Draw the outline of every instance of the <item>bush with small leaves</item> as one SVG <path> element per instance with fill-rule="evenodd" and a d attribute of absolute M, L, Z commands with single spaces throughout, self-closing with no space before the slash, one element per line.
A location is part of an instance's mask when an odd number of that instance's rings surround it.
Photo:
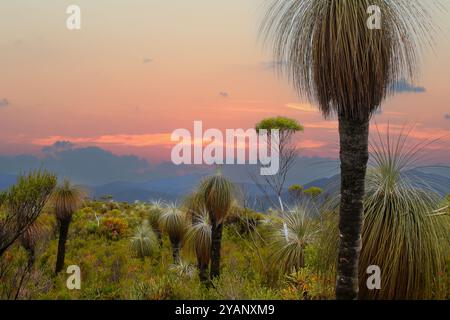
<path fill-rule="evenodd" d="M 113 218 L 109 217 L 101 220 L 101 224 L 100 229 L 103 235 L 104 235 L 109 239 L 114 240 L 118 240 L 126 235 L 126 234 L 128 230 L 128 224 L 126 220 L 119 218 Z"/>

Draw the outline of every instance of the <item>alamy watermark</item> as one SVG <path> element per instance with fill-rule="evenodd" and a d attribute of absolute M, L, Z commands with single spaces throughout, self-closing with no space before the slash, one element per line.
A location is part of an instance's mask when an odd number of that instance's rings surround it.
<path fill-rule="evenodd" d="M 81 288 L 81 270 L 79 266 L 77 265 L 69 265 L 67 269 L 66 273 L 70 275 L 67 279 L 66 283 L 66 287 L 70 290 L 80 290 Z"/>
<path fill-rule="evenodd" d="M 254 165 L 261 164 L 260 174 L 264 176 L 275 175 L 278 173 L 280 164 L 279 153 L 280 152 L 279 143 L 280 135 L 277 129 L 272 130 L 238 129 L 226 129 L 225 133 L 218 129 L 208 129 L 203 133 L 203 125 L 202 121 L 194 121 L 194 131 L 192 135 L 188 129 L 178 129 L 174 131 L 171 136 L 171 141 L 178 143 L 172 148 L 171 155 L 171 159 L 174 164 L 179 165 L 183 164 L 210 165 L 221 165 L 225 164 L 232 165 L 243 165 L 245 164 Z"/>
<path fill-rule="evenodd" d="M 66 26 L 68 30 L 81 30 L 81 9 L 79 5 L 72 4 L 66 8 L 66 12 L 69 16 L 66 21 Z M 382 12 L 380 7 L 376 5 L 370 5 L 367 9 L 367 14 L 370 15 L 367 20 L 366 24 L 368 29 L 373 30 L 381 30 L 381 22 Z"/>

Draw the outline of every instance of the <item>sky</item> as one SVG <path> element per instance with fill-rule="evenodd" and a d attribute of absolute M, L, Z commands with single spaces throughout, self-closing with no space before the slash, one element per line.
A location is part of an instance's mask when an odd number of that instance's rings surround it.
<path fill-rule="evenodd" d="M 0 156 L 26 154 L 41 155 L 42 150 L 58 141 L 68 141 L 79 147 L 96 146 L 118 155 L 135 155 L 155 163 L 168 160 L 173 144 L 169 136 L 175 129 L 184 128 L 192 131 L 194 120 L 202 120 L 204 128 L 232 129 L 237 128 L 248 129 L 265 117 L 281 115 L 297 119 L 306 129 L 296 137 L 302 155 L 338 158 L 337 124 L 335 119 L 324 120 L 315 107 L 300 99 L 285 78 L 275 74 L 270 50 L 264 48 L 258 38 L 258 27 L 264 12 L 263 0 L 232 0 L 222 1 L 200 0 L 59 0 L 16 0 L 0 2 Z M 440 138 L 428 148 L 433 162 L 450 164 L 450 21 L 442 12 L 433 16 L 441 29 L 435 38 L 435 48 L 426 52 L 419 81 L 415 84 L 400 83 L 398 94 L 384 103 L 382 111 L 372 121 L 372 138 L 376 135 L 376 123 L 380 132 L 385 132 L 388 126 L 394 132 L 413 126 L 410 136 L 412 142 Z M 66 25 L 66 9 L 71 3 L 81 7 L 81 30 L 67 30 Z M 450 1 L 444 1 L 446 8 L 450 10 Z"/>

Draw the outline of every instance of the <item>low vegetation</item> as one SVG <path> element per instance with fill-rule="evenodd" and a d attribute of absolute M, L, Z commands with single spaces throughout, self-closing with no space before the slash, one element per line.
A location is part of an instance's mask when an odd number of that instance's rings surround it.
<path fill-rule="evenodd" d="M 294 207 L 260 213 L 241 206 L 237 199 L 235 185 L 219 172 L 201 182 L 196 190 L 177 205 L 159 201 L 151 202 L 122 203 L 109 199 L 94 200 L 86 198 L 83 190 L 66 181 L 58 186 L 55 176 L 45 172 L 35 172 L 20 177 L 15 186 L 0 195 L 0 243 L 3 249 L 0 256 L 0 299 L 314 299 L 333 299 L 335 295 L 339 235 L 338 231 L 339 199 L 335 197 L 321 198 L 322 190 L 316 188 L 308 195 L 301 186 L 292 187 L 290 193 L 300 199 Z M 450 235 L 449 197 L 443 198 L 408 173 L 411 164 L 410 151 L 397 144 L 393 149 L 381 142 L 373 151 L 373 160 L 367 173 L 360 267 L 359 299 L 450 299 Z M 81 269 L 81 290 L 68 290 L 66 268 L 75 264 Z M 367 290 L 367 268 L 372 265 L 381 267 L 381 290 Z"/>

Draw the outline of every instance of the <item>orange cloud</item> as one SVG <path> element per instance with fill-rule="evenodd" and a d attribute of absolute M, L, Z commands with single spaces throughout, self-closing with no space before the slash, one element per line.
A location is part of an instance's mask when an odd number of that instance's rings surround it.
<path fill-rule="evenodd" d="M 293 103 L 289 103 L 285 106 L 288 108 L 298 110 L 304 112 L 314 113 L 318 113 L 319 111 L 317 108 L 310 104 Z"/>
<path fill-rule="evenodd" d="M 315 140 L 303 140 L 297 144 L 298 147 L 302 149 L 317 149 L 326 146 L 327 144 L 326 142 Z"/>
<path fill-rule="evenodd" d="M 310 128 L 314 129 L 318 129 L 337 130 L 338 128 L 338 122 L 336 121 L 319 121 L 321 122 L 308 123 L 304 123 L 304 127 L 307 129 Z"/>
<path fill-rule="evenodd" d="M 36 145 L 44 146 L 53 144 L 57 141 L 69 141 L 76 144 L 92 144 L 115 145 L 119 145 L 136 147 L 167 146 L 174 144 L 170 138 L 171 135 L 167 133 L 159 133 L 157 134 L 129 135 L 120 134 L 118 135 L 106 135 L 95 137 L 79 137 L 57 136 L 52 136 L 44 138 L 35 139 L 31 142 Z"/>

